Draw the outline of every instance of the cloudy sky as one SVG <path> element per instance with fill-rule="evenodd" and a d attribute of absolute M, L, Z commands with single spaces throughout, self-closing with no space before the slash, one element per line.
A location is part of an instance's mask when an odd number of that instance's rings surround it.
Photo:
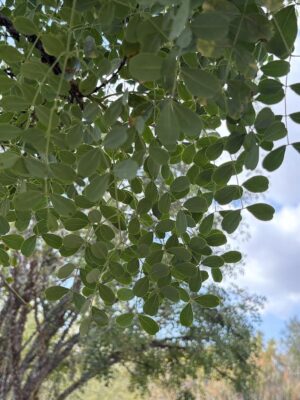
<path fill-rule="evenodd" d="M 284 162 L 278 170 L 266 175 L 270 178 L 270 189 L 264 196 L 263 201 L 273 205 L 276 209 L 275 218 L 270 222 L 260 222 L 249 214 L 245 215 L 249 227 L 250 239 L 241 243 L 240 248 L 246 256 L 245 271 L 244 275 L 239 278 L 239 285 L 247 288 L 251 291 L 267 297 L 267 301 L 263 316 L 262 329 L 267 339 L 273 337 L 278 338 L 284 327 L 285 321 L 294 316 L 300 317 L 300 155 L 291 146 L 287 148 Z M 287 95 L 287 114 L 300 110 L 300 98 L 289 89 Z M 293 57 L 291 72 L 288 78 L 288 84 L 300 82 L 300 57 Z M 300 142 L 300 126 L 288 119 L 288 129 L 290 142 Z M 284 114 L 284 102 L 275 106 L 273 110 L 279 114 Z M 300 56 L 300 35 L 299 33 L 294 54 Z M 286 139 L 277 142 L 276 147 L 282 144 L 286 144 Z"/>

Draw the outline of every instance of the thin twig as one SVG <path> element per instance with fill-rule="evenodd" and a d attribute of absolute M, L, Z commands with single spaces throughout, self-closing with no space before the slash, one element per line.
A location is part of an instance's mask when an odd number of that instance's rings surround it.
<path fill-rule="evenodd" d="M 4 286 L 16 297 L 25 305 L 27 305 L 28 304 L 16 290 L 11 286 L 9 284 L 6 279 L 2 273 L 0 273 L 0 276 L 2 279 Z"/>

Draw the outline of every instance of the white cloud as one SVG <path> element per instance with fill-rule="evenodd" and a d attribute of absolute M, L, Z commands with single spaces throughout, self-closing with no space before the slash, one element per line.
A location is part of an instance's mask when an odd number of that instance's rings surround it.
<path fill-rule="evenodd" d="M 267 297 L 268 301 L 266 307 L 265 312 L 273 314 L 280 318 L 285 319 L 299 312 L 300 304 L 300 203 L 295 207 L 284 207 L 276 213 L 274 220 L 268 223 L 259 222 L 250 215 L 246 217 L 249 225 L 251 238 L 246 242 L 241 244 L 242 251 L 247 255 L 245 270 L 245 274 L 239 278 L 239 285 L 250 288 L 250 291 Z"/>

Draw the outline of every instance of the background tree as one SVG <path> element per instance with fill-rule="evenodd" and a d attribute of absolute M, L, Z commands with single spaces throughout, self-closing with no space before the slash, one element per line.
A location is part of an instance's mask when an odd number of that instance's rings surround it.
<path fill-rule="evenodd" d="M 123 329 L 112 320 L 107 327 L 94 327 L 87 336 L 81 337 L 78 333 L 78 313 L 70 307 L 71 297 L 67 295 L 56 304 L 50 303 L 44 298 L 43 291 L 51 281 L 55 281 L 54 270 L 60 261 L 53 253 L 41 252 L 34 262 L 28 263 L 25 257 L 21 258 L 15 272 L 13 283 L 9 284 L 2 274 L 1 300 L 0 349 L 0 397 L 4 399 L 33 400 L 42 399 L 46 392 L 49 399 L 62 400 L 83 387 L 94 377 L 105 382 L 114 376 L 114 366 L 122 365 L 129 369 L 133 387 L 138 390 L 146 390 L 151 382 L 160 381 L 173 390 L 180 392 L 182 382 L 197 375 L 199 368 L 203 369 L 206 379 L 213 374 L 216 379 L 226 379 L 233 388 L 246 396 L 251 392 L 256 373 L 254 357 L 257 348 L 253 336 L 254 328 L 257 322 L 260 299 L 248 295 L 235 288 L 229 293 L 211 288 L 224 298 L 223 305 L 217 310 L 205 309 L 198 307 L 195 311 L 195 325 L 190 328 L 177 328 L 176 315 L 177 305 L 168 304 L 159 312 L 159 319 L 163 329 L 159 337 L 154 339 L 141 333 L 137 325 Z"/>

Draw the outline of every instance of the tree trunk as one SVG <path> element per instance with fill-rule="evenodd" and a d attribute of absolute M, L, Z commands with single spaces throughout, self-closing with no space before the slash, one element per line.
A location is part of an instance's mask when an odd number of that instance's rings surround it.
<path fill-rule="evenodd" d="M 14 280 L 13 284 L 9 285 L 3 275 L 1 288 L 5 298 L 1 305 L 0 320 L 0 400 L 38 400 L 41 387 L 51 374 L 70 354 L 79 339 L 79 334 L 71 334 L 70 330 L 78 315 L 69 309 L 70 303 L 69 298 L 66 296 L 54 305 L 45 304 L 40 300 L 44 297 L 42 293 L 47 283 L 50 272 L 57 260 L 51 256 L 43 255 L 43 261 L 39 263 L 35 260 L 29 263 L 24 258 L 20 259 L 19 265 L 12 271 Z M 29 339 L 25 340 L 28 318 L 33 316 L 35 320 L 35 330 Z M 43 272 L 47 266 L 47 275 Z"/>

